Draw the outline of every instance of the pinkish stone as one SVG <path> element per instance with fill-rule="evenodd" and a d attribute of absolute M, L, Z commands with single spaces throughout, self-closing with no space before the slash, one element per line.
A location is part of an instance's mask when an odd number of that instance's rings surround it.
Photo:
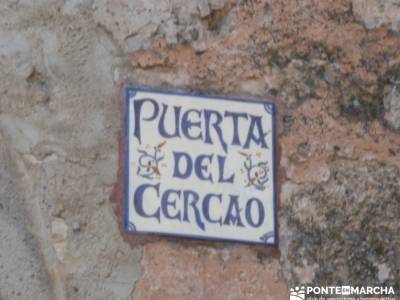
<path fill-rule="evenodd" d="M 219 248 L 204 246 L 186 246 L 169 242 L 161 241 L 159 242 L 146 244 L 143 251 L 142 266 L 143 274 L 136 287 L 134 299 L 159 299 L 170 300 L 205 299 L 209 300 L 232 299 L 282 300 L 288 298 L 288 292 L 287 287 L 282 278 L 278 258 L 272 254 L 276 250 L 267 249 L 267 256 L 265 249 L 253 248 L 243 245 L 229 245 L 224 248 Z"/>

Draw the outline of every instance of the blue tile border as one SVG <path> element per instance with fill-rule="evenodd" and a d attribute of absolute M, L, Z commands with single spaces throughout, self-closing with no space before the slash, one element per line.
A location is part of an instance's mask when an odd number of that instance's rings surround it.
<path fill-rule="evenodd" d="M 209 95 L 203 95 L 196 93 L 174 92 L 147 88 L 127 87 L 125 92 L 124 125 L 124 164 L 125 162 L 124 171 L 124 229 L 126 233 L 131 234 L 159 235 L 162 236 L 188 238 L 198 240 L 204 240 L 226 242 L 240 243 L 247 244 L 264 245 L 277 247 L 279 243 L 278 239 L 277 200 L 277 191 L 276 148 L 276 137 L 275 116 L 276 112 L 274 103 L 270 101 L 219 96 Z M 228 239 L 212 237 L 201 236 L 181 234 L 173 234 L 158 232 L 137 231 L 135 225 L 129 221 L 129 197 L 128 193 L 129 185 L 129 163 L 130 159 L 129 154 L 129 120 L 129 112 L 130 98 L 138 92 L 149 92 L 167 95 L 188 96 L 197 98 L 212 99 L 260 104 L 264 104 L 264 108 L 266 112 L 272 115 L 272 139 L 273 143 L 272 147 L 273 173 L 273 187 L 274 185 L 273 198 L 274 232 L 268 232 L 261 236 L 259 242 L 244 240 Z M 272 238 L 273 238 L 273 242 L 267 242 Z"/>

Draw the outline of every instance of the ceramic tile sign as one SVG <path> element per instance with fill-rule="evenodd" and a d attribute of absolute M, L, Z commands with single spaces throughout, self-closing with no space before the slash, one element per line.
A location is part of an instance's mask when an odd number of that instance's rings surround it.
<path fill-rule="evenodd" d="M 160 234 L 205 239 L 211 239 L 276 245 L 276 217 L 274 159 L 274 107 L 272 103 L 261 101 L 195 96 L 189 95 L 157 92 L 128 88 L 126 99 L 126 181 L 125 226 L 127 231 Z"/>

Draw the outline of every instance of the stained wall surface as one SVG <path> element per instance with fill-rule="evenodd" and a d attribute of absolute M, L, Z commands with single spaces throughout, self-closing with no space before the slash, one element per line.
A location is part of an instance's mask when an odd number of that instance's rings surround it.
<path fill-rule="evenodd" d="M 299 285 L 389 285 L 400 290 L 400 0 L 274 0 L 1 0 L 0 5 L 0 299 L 268 299 L 287 300 L 289 288 Z M 172 239 L 128 236 L 122 232 L 121 163 L 121 96 L 127 84 L 158 89 L 273 100 L 276 106 L 279 194 L 279 248 Z"/>

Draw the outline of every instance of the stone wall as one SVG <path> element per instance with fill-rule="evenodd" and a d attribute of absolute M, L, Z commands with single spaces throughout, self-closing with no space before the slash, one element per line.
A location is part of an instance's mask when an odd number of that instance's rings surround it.
<path fill-rule="evenodd" d="M 0 8 L 0 299 L 288 299 L 288 289 L 300 284 L 329 285 L 390 285 L 400 290 L 400 0 L 278 0 L 2 0 Z M 277 126 L 279 161 L 279 248 L 205 242 L 168 238 L 139 238 L 123 234 L 121 219 L 121 193 L 118 172 L 120 164 L 121 96 L 124 87 L 129 84 L 160 89 L 275 100 L 277 107 Z"/>

